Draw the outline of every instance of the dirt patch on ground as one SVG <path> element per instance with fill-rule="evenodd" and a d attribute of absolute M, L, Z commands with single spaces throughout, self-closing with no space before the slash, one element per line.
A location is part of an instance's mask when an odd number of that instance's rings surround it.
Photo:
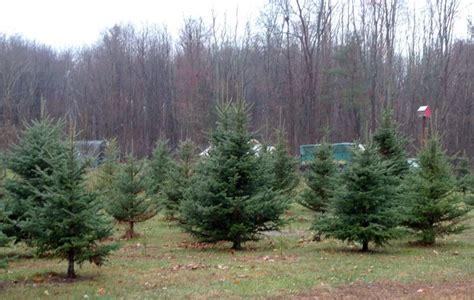
<path fill-rule="evenodd" d="M 419 283 L 405 283 L 390 281 L 383 281 L 369 284 L 360 282 L 353 283 L 339 288 L 329 289 L 319 289 L 307 294 L 286 296 L 283 298 L 300 299 L 398 299 L 402 298 L 415 299 L 474 299 L 474 277 L 462 281 L 454 282 L 448 282 L 435 284 Z"/>

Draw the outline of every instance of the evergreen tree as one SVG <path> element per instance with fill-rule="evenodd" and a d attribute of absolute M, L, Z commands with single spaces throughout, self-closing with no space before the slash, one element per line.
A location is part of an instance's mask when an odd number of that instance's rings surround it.
<path fill-rule="evenodd" d="M 7 227 L 9 223 L 9 220 L 3 206 L 3 203 L 0 202 L 0 247 L 7 247 L 10 242 L 12 239 L 5 234 L 4 231 Z M 7 266 L 7 260 L 6 258 L 4 259 L 0 259 L 0 268 L 6 268 Z"/>
<path fill-rule="evenodd" d="M 226 103 L 217 107 L 218 117 L 217 127 L 211 135 L 210 139 L 211 149 L 208 157 L 200 161 L 185 199 L 182 203 L 180 213 L 184 228 L 202 240 L 210 242 L 221 241 L 231 241 L 234 249 L 240 249 L 243 242 L 258 239 L 257 233 L 266 230 L 277 229 L 282 222 L 280 217 L 289 206 L 289 197 L 285 196 L 280 192 L 273 189 L 273 177 L 268 175 L 271 171 L 270 166 L 257 156 L 250 143 L 253 136 L 249 131 L 249 107 L 241 101 L 234 104 Z"/>
<path fill-rule="evenodd" d="M 7 246 L 11 239 L 5 235 L 4 231 L 7 227 L 10 222 L 7 216 L 8 215 L 5 209 L 4 195 L 3 182 L 6 176 L 6 170 L 4 166 L 3 156 L 0 152 L 0 247 L 4 247 Z M 6 259 L 0 259 L 0 268 L 5 268 L 7 264 Z"/>
<path fill-rule="evenodd" d="M 264 152 L 269 152 L 271 160 L 271 173 L 274 177 L 274 182 L 273 186 L 274 190 L 281 191 L 288 194 L 292 192 L 294 188 L 298 185 L 299 181 L 298 176 L 296 172 L 298 164 L 298 162 L 293 156 L 289 155 L 288 151 L 287 142 L 287 138 L 286 133 L 283 127 L 282 127 L 277 130 L 276 134 L 277 138 L 277 142 L 273 151 L 267 151 L 268 147 L 262 146 L 266 151 Z"/>
<path fill-rule="evenodd" d="M 447 235 L 461 232 L 465 228 L 461 223 L 466 217 L 468 209 L 461 205 L 462 197 L 455 192 L 456 186 L 446 154 L 442 149 L 439 137 L 435 134 L 429 139 L 419 155 L 419 163 L 420 167 L 413 175 L 408 177 L 405 183 L 407 191 L 405 207 L 406 207 L 406 218 L 404 223 L 415 232 L 423 244 L 431 245 L 435 243 L 436 237 L 441 237 Z"/>
<path fill-rule="evenodd" d="M 0 203 L 3 202 L 4 194 L 5 196 L 4 185 L 4 181 L 6 177 L 6 168 L 4 160 L 4 156 L 1 152 L 0 154 Z"/>
<path fill-rule="evenodd" d="M 150 182 L 149 189 L 149 193 L 158 196 L 162 199 L 165 197 L 164 192 L 164 186 L 168 184 L 170 171 L 171 173 L 176 169 L 176 165 L 174 161 L 171 157 L 169 149 L 166 141 L 159 140 L 156 145 L 155 149 L 153 151 L 151 159 L 149 163 L 148 175 Z"/>
<path fill-rule="evenodd" d="M 315 152 L 314 159 L 310 162 L 308 170 L 304 174 L 307 187 L 305 189 L 298 200 L 300 204 L 316 212 L 325 213 L 332 198 L 333 198 L 335 191 L 338 187 L 337 179 L 338 173 L 336 162 L 334 161 L 332 147 L 328 142 L 323 142 Z"/>
<path fill-rule="evenodd" d="M 330 214 L 321 215 L 317 218 L 313 227 L 316 231 L 344 241 L 362 243 L 362 251 L 369 251 L 369 242 L 373 242 L 377 245 L 382 245 L 399 234 L 397 213 L 395 209 L 395 201 L 396 194 L 393 184 L 393 177 L 379 156 L 376 149 L 372 145 L 363 151 L 354 150 L 353 162 L 344 172 L 341 179 L 344 184 L 336 194 L 329 208 Z"/>
<path fill-rule="evenodd" d="M 146 221 L 156 215 L 158 211 L 157 205 L 155 197 L 147 193 L 147 178 L 143 162 L 138 161 L 134 156 L 130 154 L 126 158 L 125 164 L 121 166 L 114 177 L 111 192 L 113 200 L 108 203 L 107 212 L 119 222 L 125 222 L 129 224 L 125 234 L 125 238 L 131 238 L 135 236 L 134 227 L 135 223 Z"/>
<path fill-rule="evenodd" d="M 192 141 L 187 139 L 187 140 L 181 142 L 179 146 L 178 159 L 177 163 L 173 161 L 168 164 L 168 173 L 163 185 L 163 195 L 164 193 L 163 202 L 167 215 L 170 219 L 174 219 L 179 211 L 180 204 L 184 197 L 185 190 L 187 189 L 194 171 L 194 167 L 197 159 L 196 148 Z"/>
<path fill-rule="evenodd" d="M 116 139 L 112 139 L 107 141 L 107 146 L 105 150 L 103 163 L 100 165 L 99 170 L 97 178 L 96 188 L 102 193 L 107 193 L 110 189 L 113 183 L 113 179 L 118 169 L 119 156 L 119 152 Z"/>
<path fill-rule="evenodd" d="M 112 235 L 110 223 L 101 212 L 100 205 L 97 199 L 97 195 L 88 191 L 85 177 L 86 165 L 80 163 L 72 140 L 68 146 L 66 152 L 60 155 L 64 158 L 59 165 L 56 165 L 52 173 L 48 170 L 37 169 L 38 174 L 51 184 L 45 187 L 36 188 L 36 193 L 43 201 L 42 205 L 32 207 L 27 211 L 28 218 L 20 224 L 27 232 L 31 232 L 33 237 L 32 243 L 40 254 L 51 253 L 56 257 L 67 260 L 68 264 L 67 277 L 72 279 L 76 276 L 75 265 L 88 261 L 101 265 L 108 254 L 114 249 L 116 245 L 100 245 L 99 241 Z"/>
<path fill-rule="evenodd" d="M 399 133 L 397 124 L 394 122 L 393 118 L 392 111 L 388 110 L 383 112 L 381 126 L 379 127 L 374 135 L 373 139 L 377 147 L 379 152 L 383 159 L 389 162 L 392 174 L 400 178 L 407 174 L 409 169 L 409 165 L 407 161 L 407 157 L 405 149 L 407 142 L 405 138 Z"/>
<path fill-rule="evenodd" d="M 6 208 L 10 213 L 10 218 L 14 224 L 4 232 L 9 236 L 15 237 L 17 241 L 23 240 L 28 242 L 32 234 L 20 228 L 19 224 L 26 219 L 25 212 L 32 207 L 40 207 L 44 204 L 43 194 L 36 191 L 45 191 L 54 184 L 53 183 L 50 176 L 43 176 L 42 174 L 52 175 L 53 171 L 62 164 L 63 155 L 66 149 L 64 141 L 62 122 L 54 122 L 48 118 L 44 118 L 39 121 L 34 121 L 21 133 L 19 141 L 6 156 L 6 164 L 8 169 L 13 172 L 13 175 L 5 180 Z"/>
<path fill-rule="evenodd" d="M 471 172 L 469 160 L 464 152 L 462 156 L 458 158 L 455 171 L 456 178 L 456 182 L 458 189 L 465 197 L 467 193 L 474 192 L 474 177 Z"/>

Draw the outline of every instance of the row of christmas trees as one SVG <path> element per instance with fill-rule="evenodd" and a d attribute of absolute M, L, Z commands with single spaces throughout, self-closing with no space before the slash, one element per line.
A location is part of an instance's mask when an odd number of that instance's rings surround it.
<path fill-rule="evenodd" d="M 369 242 L 380 245 L 409 231 L 418 235 L 424 243 L 433 244 L 436 237 L 461 231 L 469 206 L 462 204 L 462 197 L 472 192 L 473 182 L 467 164 L 463 164 L 458 182 L 453 176 L 447 157 L 441 148 L 438 137 L 433 136 L 419 154 L 419 167 L 411 171 L 407 163 L 405 151 L 406 141 L 399 135 L 390 115 L 385 114 L 382 124 L 365 150 L 354 149 L 354 160 L 343 172 L 339 171 L 332 157 L 331 145 L 324 143 L 319 149 L 304 176 L 306 184 L 301 194 L 294 190 L 298 184 L 297 161 L 287 153 L 284 131 L 279 129 L 274 152 L 263 146 L 256 150 L 250 142 L 254 136 L 249 129 L 249 108 L 245 102 L 222 103 L 216 108 L 218 121 L 210 136 L 211 149 L 207 157 L 197 159 L 193 142 L 185 141 L 180 145 L 177 160 L 172 158 L 165 142 L 159 141 L 150 159 L 139 161 L 131 153 L 120 161 L 115 143 L 110 141 L 105 161 L 98 171 L 88 172 L 87 165 L 80 160 L 75 149 L 72 136 L 68 139 L 64 137 L 62 125 L 46 118 L 27 127 L 18 142 L 5 157 L 6 168 L 13 174 L 2 181 L 0 216 L 0 243 L 7 244 L 11 239 L 24 242 L 42 252 L 68 260 L 68 277 L 75 277 L 74 264 L 86 261 L 100 264 L 117 245 L 102 242 L 113 233 L 111 218 L 129 225 L 124 237 L 134 237 L 134 224 L 149 219 L 162 210 L 181 227 L 203 241 L 231 241 L 234 249 L 240 249 L 243 242 L 258 239 L 262 231 L 278 229 L 283 223 L 282 216 L 294 199 L 316 212 L 313 228 L 319 237 L 323 235 L 361 243 L 363 250 L 368 250 Z"/>

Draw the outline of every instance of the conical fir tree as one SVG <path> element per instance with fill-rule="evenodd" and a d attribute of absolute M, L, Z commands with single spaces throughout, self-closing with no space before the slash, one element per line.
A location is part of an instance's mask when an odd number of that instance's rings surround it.
<path fill-rule="evenodd" d="M 149 189 L 149 193 L 152 194 L 157 195 L 159 198 L 164 199 L 164 187 L 167 183 L 169 179 L 169 174 L 176 169 L 175 161 L 171 157 L 167 141 L 159 140 L 156 145 L 149 163 L 148 175 L 150 182 Z"/>
<path fill-rule="evenodd" d="M 0 152 L 0 247 L 6 247 L 11 240 L 4 232 L 4 231 L 10 223 L 10 222 L 7 216 L 8 214 L 5 210 L 5 208 L 3 182 L 6 176 L 6 170 L 3 159 L 3 156 Z M 4 268 L 8 265 L 6 259 L 0 259 L 0 268 Z"/>
<path fill-rule="evenodd" d="M 19 227 L 19 223 L 26 220 L 25 212 L 32 207 L 40 207 L 44 204 L 43 194 L 36 191 L 44 191 L 53 185 L 50 176 L 43 176 L 43 174 L 51 175 L 55 169 L 63 164 L 63 159 L 66 148 L 64 141 L 62 122 L 54 122 L 48 118 L 44 118 L 39 121 L 34 121 L 21 133 L 19 141 L 6 156 L 6 166 L 14 175 L 4 180 L 5 188 L 6 208 L 10 213 L 10 218 L 14 224 L 4 232 L 9 236 L 14 236 L 18 242 L 21 240 L 28 242 L 31 237 L 31 233 L 27 232 Z"/>
<path fill-rule="evenodd" d="M 10 224 L 11 223 L 7 215 L 8 215 L 5 209 L 0 197 L 0 247 L 7 247 L 10 242 L 13 238 L 8 237 L 4 232 Z M 3 268 L 7 267 L 7 260 L 7 258 L 0 259 L 0 268 Z"/>
<path fill-rule="evenodd" d="M 407 174 L 409 169 L 409 165 L 407 161 L 407 157 L 405 149 L 407 142 L 405 138 L 399 133 L 397 125 L 394 121 L 392 111 L 388 110 L 383 113 L 382 118 L 381 126 L 379 127 L 374 135 L 373 139 L 383 160 L 387 161 L 390 167 L 392 174 L 400 178 Z"/>
<path fill-rule="evenodd" d="M 354 156 L 352 164 L 344 172 L 342 176 L 343 187 L 340 192 L 336 193 L 329 209 L 330 214 L 322 215 L 315 220 L 314 229 L 331 237 L 345 241 L 362 243 L 362 251 L 368 251 L 370 241 L 378 245 L 382 245 L 399 234 L 395 202 L 396 196 L 391 177 L 387 169 L 387 165 L 382 162 L 374 146 L 369 146 L 364 151 L 354 150 Z"/>
<path fill-rule="evenodd" d="M 4 181 L 6 178 L 6 168 L 5 164 L 4 157 L 3 153 L 0 153 L 0 202 L 3 206 L 4 204 L 4 198 L 5 194 L 4 185 Z"/>
<path fill-rule="evenodd" d="M 273 151 L 269 151 L 271 162 L 271 173 L 274 177 L 274 182 L 273 186 L 275 191 L 281 191 L 288 194 L 292 192 L 299 182 L 298 176 L 296 172 L 298 164 L 298 161 L 292 156 L 288 152 L 286 130 L 282 127 L 276 131 L 277 142 Z"/>
<path fill-rule="evenodd" d="M 456 182 L 458 189 L 464 196 L 468 193 L 474 192 L 474 176 L 472 175 L 469 160 L 464 151 L 462 156 L 458 158 L 455 170 Z"/>
<path fill-rule="evenodd" d="M 181 142 L 179 146 L 178 161 L 170 163 L 168 169 L 168 177 L 163 187 L 164 196 L 163 201 L 166 215 L 171 219 L 175 219 L 179 211 L 180 204 L 184 197 L 185 190 L 189 187 L 190 181 L 194 171 L 194 167 L 197 159 L 196 148 L 191 140 L 188 139 Z"/>
<path fill-rule="evenodd" d="M 462 197 L 456 193 L 456 185 L 446 154 L 442 149 L 439 137 L 435 133 L 427 142 L 419 155 L 419 169 L 411 176 L 407 177 L 405 183 L 407 191 L 406 200 L 405 225 L 412 229 L 419 238 L 421 243 L 431 245 L 435 243 L 436 238 L 451 234 L 460 233 L 465 227 L 460 223 L 465 219 L 468 212 L 468 208 L 461 205 Z"/>
<path fill-rule="evenodd" d="M 104 155 L 104 162 L 100 165 L 97 177 L 96 188 L 100 193 L 104 201 L 108 201 L 111 197 L 110 193 L 113 182 L 114 177 L 119 167 L 118 163 L 119 161 L 119 152 L 116 139 L 112 139 L 107 141 L 107 146 Z"/>
<path fill-rule="evenodd" d="M 328 142 L 323 142 L 315 152 L 314 159 L 310 162 L 308 170 L 304 173 L 305 181 L 307 186 L 302 193 L 298 201 L 302 205 L 316 212 L 325 213 L 331 200 L 333 197 L 338 186 L 337 180 L 338 176 L 338 172 L 336 162 L 334 161 L 332 147 Z"/>
<path fill-rule="evenodd" d="M 217 127 L 211 135 L 210 143 L 212 148 L 207 158 L 203 159 L 196 169 L 196 174 L 181 206 L 181 218 L 185 229 L 201 239 L 208 242 L 229 241 L 233 243 L 232 249 L 240 249 L 243 242 L 257 239 L 259 231 L 275 229 L 282 223 L 280 217 L 288 207 L 289 199 L 280 192 L 274 190 L 272 176 L 267 176 L 271 169 L 265 161 L 258 158 L 249 141 L 254 137 L 249 131 L 249 108 L 245 102 L 241 101 L 234 104 L 225 103 L 217 107 L 218 117 Z"/>
<path fill-rule="evenodd" d="M 38 170 L 38 175 L 44 177 L 44 181 L 53 184 L 36 190 L 37 195 L 41 197 L 43 201 L 41 206 L 32 207 L 27 211 L 28 218 L 22 222 L 22 226 L 27 232 L 31 232 L 33 237 L 32 243 L 40 254 L 49 253 L 58 258 L 68 260 L 67 278 L 76 278 L 75 265 L 87 261 L 100 265 L 104 262 L 104 258 L 117 246 L 99 244 L 99 241 L 110 236 L 112 228 L 109 221 L 101 212 L 101 206 L 97 199 L 97 195 L 88 191 L 85 177 L 86 165 L 80 163 L 72 140 L 64 153 L 60 155 L 64 158 L 62 163 L 54 168 L 52 173 L 47 170 Z"/>
<path fill-rule="evenodd" d="M 126 161 L 119 169 L 113 183 L 111 192 L 113 200 L 108 203 L 107 212 L 119 222 L 124 222 L 128 224 L 128 228 L 124 236 L 126 239 L 135 237 L 134 224 L 145 221 L 156 215 L 158 211 L 156 198 L 147 193 L 147 178 L 143 163 L 138 160 L 131 154 L 126 157 Z"/>

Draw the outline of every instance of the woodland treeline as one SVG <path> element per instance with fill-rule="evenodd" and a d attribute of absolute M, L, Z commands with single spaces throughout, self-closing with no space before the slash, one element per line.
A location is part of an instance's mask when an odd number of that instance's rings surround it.
<path fill-rule="evenodd" d="M 411 0 L 270 0 L 256 22 L 245 24 L 226 24 L 223 17 L 184 20 L 178 37 L 173 37 L 164 27 L 117 25 L 104 32 L 95 44 L 78 49 L 59 51 L 18 36 L 0 36 L 0 147 L 5 148 L 14 141 L 23 121 L 39 117 L 43 102 L 51 116 L 67 118 L 77 124 L 82 139 L 102 139 L 116 137 L 122 149 L 141 155 L 149 154 L 158 138 L 166 138 L 172 146 L 189 137 L 202 148 L 206 146 L 207 134 L 215 120 L 215 103 L 227 99 L 244 99 L 252 104 L 253 127 L 264 140 L 271 140 L 274 127 L 284 124 L 288 132 L 290 149 L 296 154 L 299 145 L 319 142 L 329 127 L 331 142 L 365 140 L 376 127 L 385 108 L 392 108 L 404 134 L 412 138 L 416 148 L 421 132 L 421 123 L 415 112 L 420 105 L 429 104 L 435 112 L 430 124 L 443 133 L 445 145 L 451 154 L 464 150 L 474 158 L 474 27 L 471 22 L 462 38 L 455 38 L 454 29 L 460 4 L 458 0 L 428 0 L 422 9 L 413 9 Z"/>

